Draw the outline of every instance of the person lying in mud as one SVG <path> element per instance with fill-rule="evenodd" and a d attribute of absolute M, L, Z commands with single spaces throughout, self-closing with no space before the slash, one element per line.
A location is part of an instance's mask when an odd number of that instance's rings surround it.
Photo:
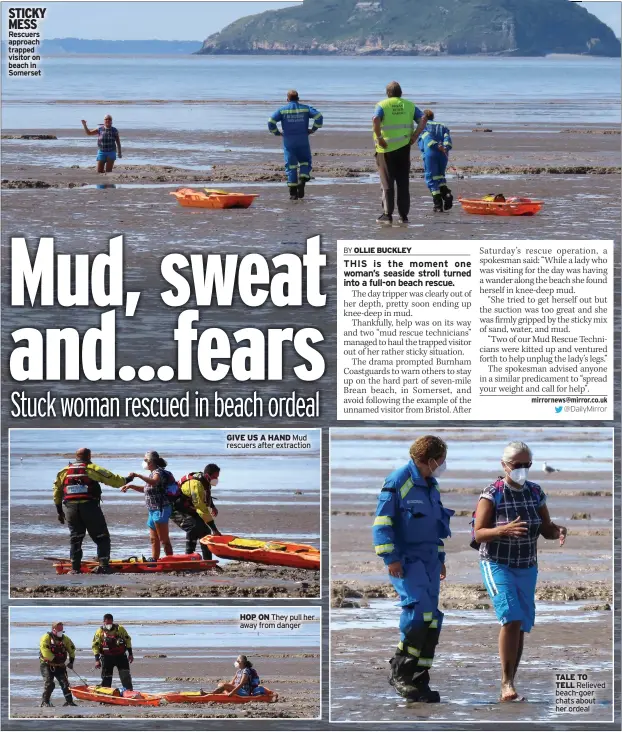
<path fill-rule="evenodd" d="M 222 683 L 210 693 L 216 694 L 220 694 L 224 693 L 230 696 L 234 695 L 245 696 L 259 696 L 265 693 L 265 688 L 261 686 L 259 676 L 253 665 L 245 655 L 239 655 L 234 663 L 236 670 L 235 674 L 230 683 Z"/>
<path fill-rule="evenodd" d="M 437 436 L 425 436 L 417 439 L 410 447 L 410 461 L 387 477 L 380 493 L 373 528 L 373 538 L 376 554 L 382 558 L 386 566 L 392 583 L 399 596 L 402 609 L 399 626 L 401 638 L 394 656 L 390 661 L 389 682 L 399 694 L 411 702 L 435 703 L 441 701 L 439 692 L 430 688 L 429 670 L 432 665 L 442 626 L 443 614 L 439 609 L 440 581 L 446 577 L 444 539 L 451 535 L 449 524 L 454 511 L 443 507 L 436 479 L 446 470 L 447 444 Z"/>
<path fill-rule="evenodd" d="M 564 545 L 568 529 L 552 523 L 543 489 L 537 484 L 526 479 L 532 464 L 532 452 L 524 442 L 510 442 L 503 451 L 501 462 L 503 474 L 480 494 L 475 515 L 472 547 L 478 549 L 483 582 L 492 600 L 496 615 L 501 627 L 499 637 L 499 648 L 501 667 L 501 702 L 518 700 L 519 696 L 515 688 L 515 679 L 523 651 L 525 633 L 529 633 L 535 622 L 535 594 L 538 570 L 537 559 L 537 543 L 539 535 L 551 540 L 559 540 L 560 546 Z"/>
<path fill-rule="evenodd" d="M 173 551 L 169 535 L 169 522 L 172 511 L 172 504 L 179 496 L 179 487 L 170 471 L 166 471 L 167 462 L 155 451 L 148 451 L 145 455 L 143 461 L 143 468 L 150 471 L 149 475 L 145 476 L 135 473 L 130 473 L 130 480 L 137 478 L 145 482 L 145 486 L 139 486 L 128 483 L 120 489 L 125 493 L 130 489 L 144 494 L 146 504 L 149 514 L 146 524 L 149 529 L 152 554 L 150 561 L 158 561 L 162 548 L 166 556 L 172 555 Z"/>
<path fill-rule="evenodd" d="M 84 131 L 89 136 L 98 135 L 97 171 L 99 173 L 107 173 L 113 170 L 115 160 L 122 157 L 122 153 L 119 133 L 116 127 L 112 126 L 112 116 L 108 114 L 104 117 L 103 124 L 92 130 L 88 128 L 86 120 L 81 120 Z"/>

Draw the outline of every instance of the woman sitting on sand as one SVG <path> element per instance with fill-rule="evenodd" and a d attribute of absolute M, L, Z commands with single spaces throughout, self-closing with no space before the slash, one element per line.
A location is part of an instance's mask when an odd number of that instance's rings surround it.
<path fill-rule="evenodd" d="M 118 131 L 116 127 L 112 126 L 112 116 L 108 113 L 104 118 L 104 123 L 96 128 L 92 130 L 88 128 L 86 120 L 81 120 L 84 131 L 89 136 L 98 135 L 97 172 L 99 173 L 112 172 L 116 158 L 122 159 L 122 155 L 120 139 Z"/>
<path fill-rule="evenodd" d="M 254 669 L 252 664 L 245 655 L 239 655 L 234 663 L 236 672 L 231 682 L 221 684 L 211 693 L 216 694 L 220 694 L 225 693 L 229 696 L 236 694 L 240 696 L 258 696 L 266 693 L 265 688 L 260 685 L 260 680 L 257 671 Z"/>
<path fill-rule="evenodd" d="M 173 551 L 169 535 L 169 521 L 172 511 L 173 494 L 178 491 L 178 487 L 173 476 L 169 471 L 165 470 L 167 463 L 156 451 L 149 451 L 144 455 L 143 468 L 150 471 L 149 476 L 143 476 L 137 473 L 129 473 L 130 480 L 137 478 L 145 482 L 146 486 L 137 486 L 128 483 L 120 489 L 124 493 L 131 489 L 144 494 L 149 514 L 147 525 L 150 531 L 150 536 L 152 551 L 152 561 L 158 561 L 162 547 L 166 556 L 172 555 Z"/>
<path fill-rule="evenodd" d="M 540 485 L 526 480 L 532 464 L 532 452 L 524 442 L 511 442 L 504 450 L 501 461 L 504 474 L 483 491 L 478 502 L 474 523 L 474 541 L 471 546 L 479 549 L 480 566 L 484 584 L 492 600 L 501 628 L 499 636 L 499 650 L 501 665 L 501 702 L 519 700 L 514 683 L 523 648 L 524 634 L 529 632 L 535 623 L 535 594 L 538 570 L 537 563 L 537 541 L 539 535 L 551 540 L 559 540 L 561 547 L 565 541 L 567 529 L 552 522 L 547 506 L 546 497 Z"/>

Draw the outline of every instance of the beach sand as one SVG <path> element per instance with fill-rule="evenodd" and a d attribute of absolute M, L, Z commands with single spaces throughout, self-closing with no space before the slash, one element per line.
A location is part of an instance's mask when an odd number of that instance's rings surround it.
<path fill-rule="evenodd" d="M 68 167 L 76 150 L 45 147 L 48 141 L 11 140 L 3 159 L 4 231 L 42 236 L 53 232 L 59 237 L 106 237 L 112 221 L 126 234 L 130 248 L 140 246 L 131 233 L 138 232 L 140 241 L 159 251 L 163 242 L 183 241 L 185 246 L 211 242 L 224 246 L 232 238 L 249 239 L 256 243 L 304 238 L 317 230 L 329 241 L 339 238 L 367 238 L 383 230 L 388 238 L 610 238 L 619 226 L 620 137 L 596 128 L 589 134 L 525 128 L 525 132 L 456 132 L 450 163 L 465 178 L 457 178 L 452 167 L 447 171 L 454 197 L 477 197 L 492 192 L 543 199 L 546 207 L 534 218 L 477 217 L 463 213 L 458 203 L 448 216 L 434 216 L 422 175 L 418 150 L 413 149 L 411 227 L 380 230 L 374 221 L 380 210 L 380 192 L 368 134 L 323 131 L 313 136 L 314 174 L 304 201 L 292 204 L 287 198 L 280 145 L 263 133 L 163 133 L 159 131 L 132 131 L 125 142 L 125 156 L 110 175 L 97 176 L 93 165 Z M 227 185 L 260 194 L 250 210 L 210 211 L 181 209 L 169 193 L 175 186 Z M 177 166 L 155 164 L 144 156 L 138 166 L 132 161 L 132 141 L 152 144 L 151 161 L 158 161 L 158 142 L 179 144 Z M 196 170 L 196 148 L 184 148 L 184 144 L 206 145 L 202 165 L 212 169 Z M 115 190 L 92 189 L 95 184 L 118 185 Z M 60 136 L 76 136 L 75 131 L 49 131 Z M 32 164 L 44 156 L 49 165 Z M 23 134 L 29 130 L 6 130 L 10 133 Z M 209 231 L 201 224 L 209 217 Z"/>
<path fill-rule="evenodd" d="M 241 705 L 205 704 L 172 704 L 152 708 L 108 706 L 97 703 L 77 700 L 78 708 L 68 710 L 62 707 L 63 700 L 58 686 L 52 697 L 53 709 L 39 708 L 42 687 L 37 658 L 12 660 L 10 667 L 11 676 L 10 709 L 12 718 L 70 719 L 123 718 L 155 719 L 160 718 L 313 718 L 319 716 L 320 663 L 318 649 L 302 647 L 275 651 L 267 647 L 257 647 L 247 651 L 259 673 L 263 684 L 280 695 L 276 703 L 250 703 Z M 131 668 L 135 689 L 151 693 L 214 689 L 221 680 L 230 681 L 234 671 L 232 662 L 239 652 L 239 648 L 218 648 L 217 654 L 209 650 L 209 636 L 197 639 L 197 650 L 178 649 L 173 645 L 160 647 L 157 652 L 141 652 L 137 646 L 134 663 Z M 78 649 L 75 670 L 91 683 L 98 683 L 98 671 L 94 670 L 90 649 Z M 80 684 L 80 680 L 69 672 L 70 682 Z M 113 686 L 119 685 L 118 677 L 115 671 Z"/>
<path fill-rule="evenodd" d="M 51 562 L 43 560 L 43 556 L 68 557 L 69 533 L 66 527 L 52 522 L 50 511 L 54 507 L 48 506 L 36 504 L 26 512 L 13 509 L 11 519 L 11 537 L 13 555 L 11 561 L 11 595 L 16 598 L 59 597 L 168 597 L 189 598 L 194 597 L 273 598 L 296 597 L 312 598 L 320 595 L 320 579 L 317 571 L 220 560 L 221 571 L 144 574 L 82 575 L 56 575 Z M 286 505 L 279 507 L 254 505 L 252 512 L 241 505 L 222 507 L 217 524 L 223 533 L 234 527 L 243 527 L 245 536 L 264 535 L 276 532 L 319 533 L 319 505 L 297 505 L 293 495 Z M 102 506 L 112 538 L 112 558 L 149 554 L 148 530 L 145 525 L 146 513 L 143 505 L 128 511 L 128 507 L 104 502 Z M 185 535 L 171 522 L 170 527 L 173 548 L 176 553 L 185 552 Z M 28 538 L 22 531 L 33 526 L 42 527 L 37 542 L 37 551 L 27 550 Z M 138 543 L 130 543 L 121 536 L 115 537 L 115 526 L 145 534 Z M 95 546 L 87 537 L 84 543 L 84 558 L 95 558 Z"/>
<path fill-rule="evenodd" d="M 457 512 L 451 519 L 452 538 L 445 539 L 447 578 L 441 585 L 440 607 L 446 615 L 432 673 L 432 687 L 440 689 L 442 705 L 407 705 L 387 683 L 388 662 L 399 639 L 397 598 L 382 562 L 372 551 L 371 531 L 376 505 L 375 496 L 363 491 L 377 487 L 389 471 L 366 463 L 365 474 L 357 476 L 355 459 L 349 468 L 342 457 L 339 468 L 331 472 L 331 489 L 350 487 L 351 494 L 331 493 L 331 712 L 333 721 L 388 720 L 392 721 L 437 720 L 499 722 L 538 720 L 610 720 L 612 712 L 612 506 L 612 475 L 606 470 L 579 471 L 569 469 L 548 476 L 535 464 L 528 477 L 543 486 L 553 521 L 568 528 L 568 539 L 562 549 L 556 541 L 539 540 L 536 626 L 527 638 L 517 684 L 528 703 L 498 704 L 499 668 L 497 645 L 498 627 L 489 597 L 481 581 L 477 553 L 469 547 L 471 515 L 481 491 L 495 477 L 478 468 L 466 470 L 449 467 L 439 482 L 443 504 Z M 596 702 L 586 714 L 570 715 L 555 712 L 555 674 L 575 671 L 587 672 L 591 682 L 606 682 L 607 688 L 598 692 Z M 448 441 L 473 439 L 473 434 L 449 428 L 442 436 Z M 494 429 L 480 433 L 483 441 L 504 439 Z M 340 430 L 331 439 L 351 439 L 354 431 Z M 591 452 L 589 438 L 576 454 Z M 387 430 L 375 439 L 388 439 L 391 435 Z M 371 427 L 364 439 L 374 439 Z M 352 442 L 347 455 L 355 455 Z M 580 433 L 571 439 L 582 441 Z"/>

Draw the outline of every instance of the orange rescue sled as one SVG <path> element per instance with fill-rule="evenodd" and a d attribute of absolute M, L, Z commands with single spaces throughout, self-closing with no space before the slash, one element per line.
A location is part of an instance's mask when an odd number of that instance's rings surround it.
<path fill-rule="evenodd" d="M 135 691 L 127 691 L 120 692 L 119 689 L 112 689 L 102 690 L 102 687 L 82 685 L 69 687 L 74 697 L 81 700 L 124 706 L 159 706 L 163 701 L 163 695 L 160 694 L 156 695 Z M 163 704 L 167 704 L 166 699 Z"/>
<path fill-rule="evenodd" d="M 278 700 L 278 694 L 268 689 L 265 689 L 265 694 L 254 696 L 245 696 L 222 694 L 215 694 L 202 691 L 195 691 L 166 693 L 161 696 L 169 703 L 205 703 L 242 704 L 252 702 L 258 702 L 273 703 Z"/>
<path fill-rule="evenodd" d="M 114 573 L 148 573 L 182 571 L 203 571 L 214 568 L 218 564 L 217 560 L 204 560 L 199 553 L 165 556 L 154 562 L 147 561 L 143 558 L 133 557 L 123 560 L 111 560 L 109 566 Z M 72 567 L 70 560 L 54 561 L 53 566 L 58 574 L 68 574 Z M 83 573 L 92 573 L 100 564 L 96 561 L 83 561 L 80 568 Z"/>
<path fill-rule="evenodd" d="M 266 541 L 227 535 L 215 536 L 209 535 L 200 539 L 201 543 L 207 546 L 218 557 L 235 560 L 316 570 L 320 570 L 320 551 L 315 547 L 308 545 L 274 541 Z"/>
<path fill-rule="evenodd" d="M 207 189 L 200 191 L 189 188 L 182 188 L 169 194 L 175 197 L 180 205 L 184 207 L 216 209 L 241 208 L 249 208 L 258 194 L 246 194 L 219 190 Z"/>
<path fill-rule="evenodd" d="M 527 198 L 513 197 L 501 201 L 459 198 L 458 199 L 466 213 L 481 215 L 514 216 L 532 216 L 538 213 L 544 204 L 544 202 Z"/>

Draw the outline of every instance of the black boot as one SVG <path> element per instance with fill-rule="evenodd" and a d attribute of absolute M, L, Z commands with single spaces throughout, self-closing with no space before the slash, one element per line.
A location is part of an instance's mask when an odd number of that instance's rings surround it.
<path fill-rule="evenodd" d="M 453 196 L 451 190 L 445 185 L 440 186 L 440 191 L 443 201 L 444 206 L 444 210 L 447 211 L 451 209 L 453 205 Z"/>
<path fill-rule="evenodd" d="M 72 706 L 76 707 L 78 706 L 74 701 L 71 693 L 65 695 L 65 702 L 62 707 Z"/>
<path fill-rule="evenodd" d="M 297 201 L 299 196 L 298 195 L 298 187 L 292 185 L 291 187 L 288 183 L 289 196 L 291 201 Z"/>
<path fill-rule="evenodd" d="M 97 574 L 112 574 L 113 570 L 109 567 L 109 558 L 103 558 L 99 557 L 99 566 L 94 569 L 92 573 Z"/>
<path fill-rule="evenodd" d="M 305 181 L 300 181 L 297 188 L 298 199 L 302 199 L 304 198 L 305 190 Z"/>
<path fill-rule="evenodd" d="M 417 663 L 416 659 L 405 656 L 397 655 L 390 659 L 391 670 L 388 679 L 390 685 L 394 687 L 397 693 L 403 697 L 408 698 L 412 695 L 417 693 L 417 689 L 412 680 L 412 677 L 415 672 Z"/>
<path fill-rule="evenodd" d="M 50 698 L 51 694 L 47 694 L 45 691 L 42 696 L 42 700 L 40 706 L 41 707 L 53 707 L 52 703 L 50 702 Z"/>
<path fill-rule="evenodd" d="M 434 193 L 433 196 L 433 202 L 434 206 L 433 210 L 435 213 L 439 212 L 443 212 L 443 199 L 440 193 Z"/>
<path fill-rule="evenodd" d="M 440 703 L 440 696 L 439 692 L 430 688 L 429 683 L 429 673 L 427 669 L 422 672 L 419 668 L 413 675 L 413 684 L 416 690 L 415 692 L 407 697 L 408 701 L 412 702 L 433 703 Z"/>
<path fill-rule="evenodd" d="M 209 548 L 204 544 L 200 544 L 201 548 L 202 558 L 204 560 L 212 560 L 213 556 L 212 553 Z"/>
<path fill-rule="evenodd" d="M 187 554 L 191 554 L 195 553 L 196 549 L 196 545 L 197 543 L 196 539 L 187 539 L 186 542 L 185 549 L 185 553 Z"/>

